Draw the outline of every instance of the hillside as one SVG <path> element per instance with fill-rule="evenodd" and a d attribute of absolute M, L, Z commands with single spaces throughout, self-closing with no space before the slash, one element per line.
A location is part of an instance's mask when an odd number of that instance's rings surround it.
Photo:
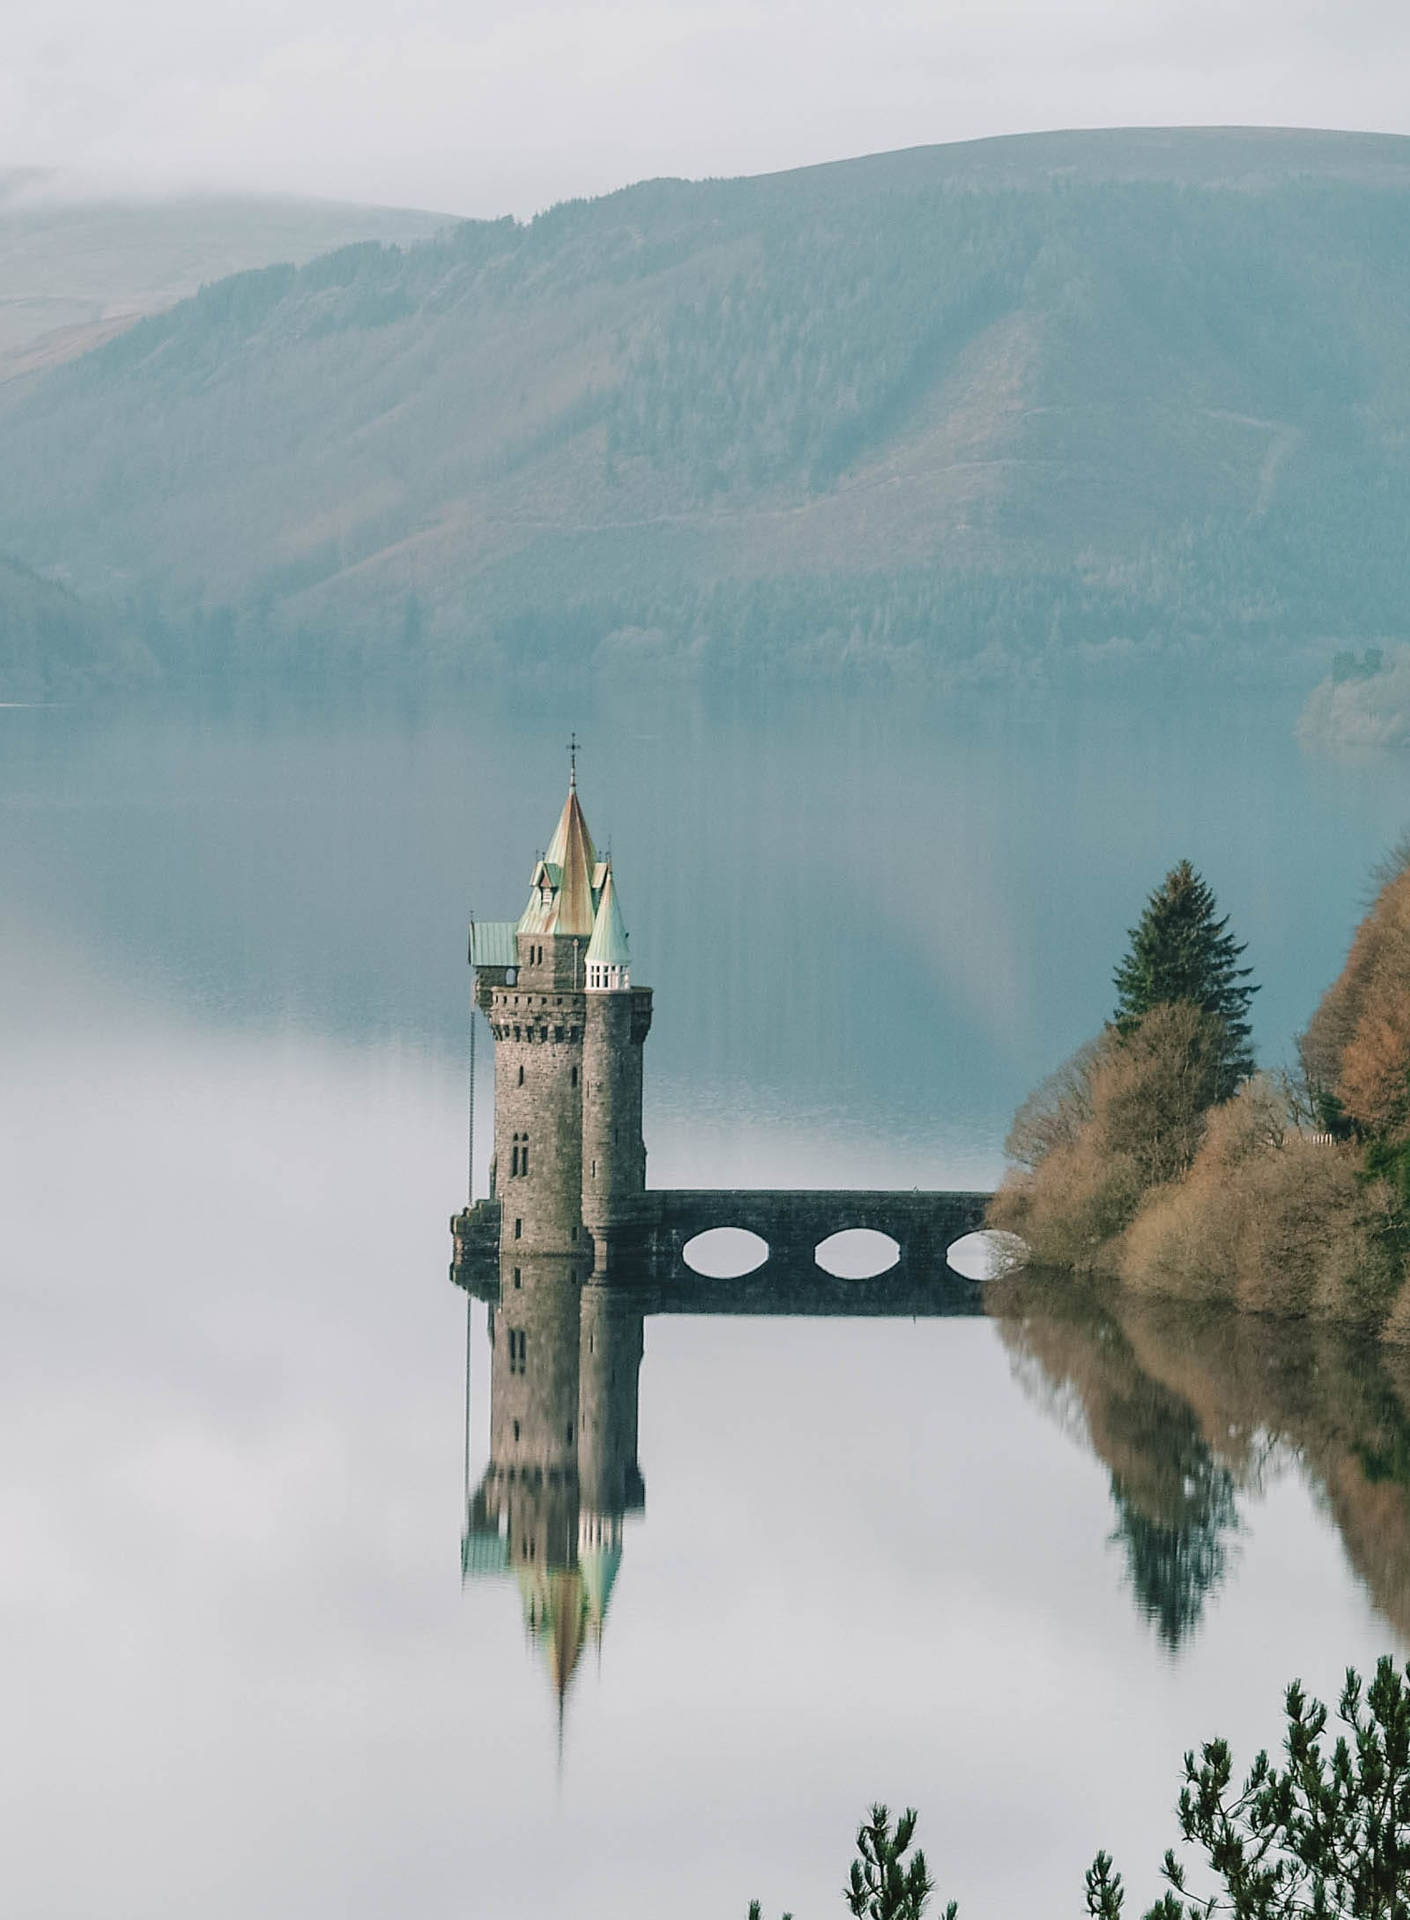
<path fill-rule="evenodd" d="M 152 679 L 157 671 L 152 657 L 126 621 L 84 605 L 63 588 L 41 578 L 13 561 L 0 555 L 0 703 L 61 700 L 110 686 L 130 686 Z"/>
<path fill-rule="evenodd" d="M 369 244 L 223 281 L 68 365 L 0 387 L 0 545 L 88 594 L 139 608 L 164 662 L 201 668 L 212 655 L 252 671 L 618 660 L 830 670 L 847 663 L 954 677 L 1022 676 L 1140 661 L 1315 679 L 1335 647 L 1404 633 L 1410 620 L 1410 139 L 1336 134 L 1198 130 L 1034 136 L 918 150 L 755 179 L 648 183 L 518 222 L 470 222 L 405 249 Z"/>
<path fill-rule="evenodd" d="M 124 330 L 134 319 L 169 307 L 211 281 L 276 261 L 301 262 L 348 243 L 372 239 L 396 243 L 428 236 L 445 223 L 445 216 L 293 198 L 221 195 L 160 199 L 80 198 L 58 177 L 33 169 L 0 171 L 0 382 L 72 358 Z"/>

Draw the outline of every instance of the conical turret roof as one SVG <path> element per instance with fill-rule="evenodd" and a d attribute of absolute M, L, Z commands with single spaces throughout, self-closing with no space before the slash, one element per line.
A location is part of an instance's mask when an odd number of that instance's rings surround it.
<path fill-rule="evenodd" d="M 605 875 L 586 959 L 588 965 L 598 964 L 608 966 L 625 967 L 629 965 L 628 937 L 618 901 L 613 873 L 609 863 Z"/>
<path fill-rule="evenodd" d="M 622 1550 L 619 1533 L 610 1531 L 600 1543 L 580 1553 L 580 1564 L 588 1622 L 597 1643 L 601 1644 L 606 1613 L 611 1594 L 622 1561 Z"/>
<path fill-rule="evenodd" d="M 593 876 L 598 863 L 596 851 L 579 801 L 574 777 L 552 838 L 542 859 L 536 864 L 529 903 L 517 931 L 558 936 L 591 936 L 594 922 Z"/>

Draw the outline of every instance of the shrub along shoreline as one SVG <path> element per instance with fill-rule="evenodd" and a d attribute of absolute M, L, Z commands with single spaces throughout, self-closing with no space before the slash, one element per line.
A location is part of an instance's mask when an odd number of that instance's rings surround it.
<path fill-rule="evenodd" d="M 1204 884 L 1183 864 L 1152 897 L 1116 978 L 1123 999 L 1111 1024 L 1035 1091 L 1016 1116 L 1006 1148 L 1015 1164 L 990 1205 L 989 1225 L 1023 1237 L 1034 1267 L 1105 1276 L 1138 1294 L 1325 1320 L 1397 1342 L 1410 1342 L 1410 852 L 1407 848 L 1388 865 L 1344 967 L 1298 1043 L 1299 1073 L 1280 1079 L 1246 1072 L 1247 972 Z M 1230 1093 L 1231 1060 L 1242 1076 Z"/>

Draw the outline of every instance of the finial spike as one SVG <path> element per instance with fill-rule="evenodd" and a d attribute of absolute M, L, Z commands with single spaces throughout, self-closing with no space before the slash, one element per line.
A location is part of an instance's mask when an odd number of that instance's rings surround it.
<path fill-rule="evenodd" d="M 575 730 L 571 733 L 568 748 L 570 755 L 570 790 L 576 791 L 576 757 L 579 746 Z"/>

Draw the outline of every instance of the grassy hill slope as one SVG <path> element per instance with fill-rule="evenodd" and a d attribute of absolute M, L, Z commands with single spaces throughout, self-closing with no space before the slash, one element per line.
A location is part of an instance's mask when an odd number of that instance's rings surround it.
<path fill-rule="evenodd" d="M 444 223 L 446 216 L 288 197 L 216 195 L 157 199 L 81 199 L 67 193 L 61 180 L 37 170 L 0 170 L 0 381 L 74 357 L 122 331 L 137 317 L 169 307 L 209 282 L 274 261 L 301 262 L 350 242 L 373 239 L 396 243 L 428 236 Z"/>
<path fill-rule="evenodd" d="M 1018 676 L 1136 658 L 1268 673 L 1410 625 L 1410 140 L 1337 134 L 1182 130 L 1045 135 L 918 150 L 756 179 L 650 183 L 517 222 L 468 223 L 407 249 L 370 244 L 221 282 L 68 366 L 0 388 L 0 547 L 139 610 L 162 659 L 248 667 L 655 661 Z"/>

